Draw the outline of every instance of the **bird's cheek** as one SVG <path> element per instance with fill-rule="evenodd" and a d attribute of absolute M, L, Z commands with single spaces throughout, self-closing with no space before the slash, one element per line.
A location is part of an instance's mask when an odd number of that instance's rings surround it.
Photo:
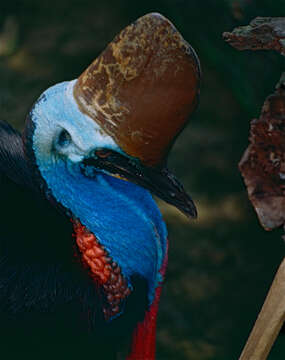
<path fill-rule="evenodd" d="M 68 155 L 68 160 L 69 158 L 70 162 L 75 163 L 79 163 L 83 160 L 84 156 L 80 154 L 74 153 L 72 153 Z"/>

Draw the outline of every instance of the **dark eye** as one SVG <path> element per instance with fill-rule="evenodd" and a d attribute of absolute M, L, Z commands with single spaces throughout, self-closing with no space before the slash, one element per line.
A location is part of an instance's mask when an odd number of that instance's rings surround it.
<path fill-rule="evenodd" d="M 57 145 L 60 147 L 65 147 L 69 145 L 71 141 L 71 137 L 69 133 L 65 130 L 63 129 L 59 134 L 57 140 Z"/>
<path fill-rule="evenodd" d="M 105 158 L 109 157 L 112 153 L 112 151 L 107 149 L 98 149 L 95 151 L 95 155 L 100 158 Z"/>

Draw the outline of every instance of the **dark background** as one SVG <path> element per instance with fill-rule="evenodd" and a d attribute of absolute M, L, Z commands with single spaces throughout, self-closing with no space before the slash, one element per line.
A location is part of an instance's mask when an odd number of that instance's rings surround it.
<path fill-rule="evenodd" d="M 272 92 L 284 67 L 284 58 L 272 52 L 238 52 L 222 41 L 222 32 L 232 30 L 235 26 L 244 25 L 257 16 L 285 16 L 285 0 L 210 0 L 120 1 L 70 0 L 44 1 L 30 0 L 16 1 L 0 0 L 0 104 L 1 118 L 22 129 L 28 110 L 41 92 L 55 83 L 76 78 L 124 26 L 148 12 L 157 11 L 168 17 L 196 50 L 201 60 L 203 75 L 200 106 L 174 147 L 170 157 L 169 166 L 182 181 L 196 202 L 199 213 L 199 220 L 189 221 L 173 208 L 161 203 L 161 208 L 169 228 L 170 250 L 168 274 L 162 297 L 158 322 L 157 359 L 226 360 L 237 359 L 263 301 L 270 283 L 284 253 L 284 246 L 280 231 L 266 233 L 260 226 L 248 199 L 237 165 L 247 145 L 249 120 L 258 116 L 265 97 Z M 285 359 L 285 336 L 279 338 L 268 359 Z M 62 339 L 67 345 L 66 360 L 79 357 L 68 353 L 68 341 L 62 333 Z M 95 348 L 87 356 L 95 357 Z"/>

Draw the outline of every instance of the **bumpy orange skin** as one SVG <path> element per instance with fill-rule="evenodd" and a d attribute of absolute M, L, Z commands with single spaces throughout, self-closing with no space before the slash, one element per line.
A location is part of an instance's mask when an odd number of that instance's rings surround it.
<path fill-rule="evenodd" d="M 82 261 L 90 271 L 90 274 L 96 283 L 102 286 L 106 301 L 103 310 L 105 318 L 108 321 L 120 313 L 123 301 L 130 295 L 131 291 L 126 281 L 121 273 L 121 269 L 108 255 L 105 249 L 99 243 L 95 235 L 90 232 L 78 221 L 72 220 L 75 234 L 76 242 L 81 255 Z M 137 360 L 142 359 L 155 360 L 155 347 L 156 321 L 160 297 L 162 289 L 162 283 L 160 283 L 156 289 L 154 300 L 149 309 L 146 313 L 143 321 L 139 323 L 134 331 L 131 351 L 126 360 Z M 166 253 L 160 272 L 162 281 L 165 275 L 168 259 L 168 245 Z"/>
<path fill-rule="evenodd" d="M 76 241 L 81 257 L 82 262 L 89 270 L 91 276 L 97 284 L 102 286 L 104 297 L 105 295 L 105 305 L 102 310 L 106 320 L 109 320 L 120 313 L 123 301 L 130 295 L 131 291 L 126 280 L 122 275 L 120 267 L 109 257 L 107 252 L 99 243 L 95 235 L 90 232 L 78 221 L 72 221 L 73 223 Z"/>

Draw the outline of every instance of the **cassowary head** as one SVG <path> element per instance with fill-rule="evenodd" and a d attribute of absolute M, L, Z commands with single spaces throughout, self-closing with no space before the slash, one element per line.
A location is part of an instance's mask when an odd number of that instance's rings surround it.
<path fill-rule="evenodd" d="M 126 28 L 112 41 L 101 55 L 75 80 L 58 84 L 45 91 L 34 105 L 29 115 L 25 132 L 26 154 L 36 168 L 39 180 L 48 198 L 63 207 L 73 221 L 77 245 L 83 260 L 97 284 L 102 287 L 106 305 L 103 310 L 107 321 L 111 321 L 124 312 L 124 307 L 133 288 L 132 276 L 138 276 L 146 281 L 149 307 L 154 303 L 163 274 L 162 268 L 166 258 L 167 249 L 167 232 L 160 213 L 151 196 L 151 192 L 176 207 L 189 217 L 196 217 L 195 206 L 178 181 L 166 168 L 167 155 L 175 139 L 184 127 L 189 116 L 197 105 L 200 81 L 199 61 L 194 51 L 169 21 L 159 14 L 148 14 Z"/>

